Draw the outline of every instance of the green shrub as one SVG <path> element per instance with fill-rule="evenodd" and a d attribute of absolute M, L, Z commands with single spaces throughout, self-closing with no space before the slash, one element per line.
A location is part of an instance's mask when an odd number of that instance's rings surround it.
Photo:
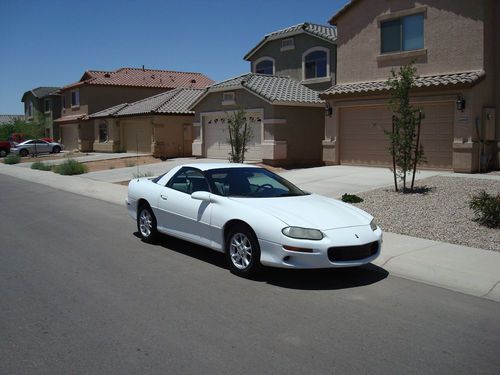
<path fill-rule="evenodd" d="M 20 162 L 21 160 L 20 156 L 12 154 L 10 154 L 6 156 L 3 161 L 5 165 L 6 164 L 16 164 Z"/>
<path fill-rule="evenodd" d="M 39 161 L 32 163 L 31 168 L 32 169 L 46 171 L 50 171 L 52 168 L 52 166 L 43 162 Z"/>
<path fill-rule="evenodd" d="M 343 202 L 350 203 L 358 203 L 363 202 L 363 199 L 360 197 L 356 195 L 353 195 L 345 193 L 346 194 L 343 194 L 341 199 Z"/>
<path fill-rule="evenodd" d="M 133 178 L 150 177 L 154 176 L 153 175 L 153 173 L 148 171 L 149 172 L 139 173 L 135 173 L 133 174 Z"/>
<path fill-rule="evenodd" d="M 87 166 L 73 159 L 67 159 L 61 164 L 56 166 L 54 170 L 57 173 L 63 175 L 73 175 L 82 174 L 87 172 Z"/>
<path fill-rule="evenodd" d="M 492 228 L 500 228 L 500 194 L 495 195 L 497 196 L 490 195 L 484 191 L 481 191 L 480 193 L 472 197 L 471 201 L 469 202 L 469 206 L 474 212 L 476 216 L 475 220 L 482 225 Z"/>

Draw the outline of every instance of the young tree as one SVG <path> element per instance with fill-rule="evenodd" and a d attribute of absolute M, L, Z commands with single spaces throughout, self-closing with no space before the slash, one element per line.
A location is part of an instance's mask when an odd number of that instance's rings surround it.
<path fill-rule="evenodd" d="M 414 185 L 414 180 L 418 163 L 425 161 L 423 148 L 420 142 L 420 131 L 421 121 L 424 114 L 420 108 L 413 107 L 410 103 L 410 90 L 414 85 L 417 77 L 416 72 L 416 68 L 411 64 L 400 67 L 399 72 L 392 70 L 391 75 L 387 82 L 390 90 L 391 98 L 389 102 L 389 107 L 393 113 L 392 118 L 392 127 L 391 131 L 384 131 L 390 140 L 389 150 L 393 160 L 393 167 L 395 190 L 398 191 L 398 187 L 397 178 L 403 183 L 403 192 L 407 192 L 407 176 L 411 171 L 413 174 L 410 191 L 413 191 Z"/>
<path fill-rule="evenodd" d="M 245 160 L 245 153 L 247 150 L 247 143 L 251 140 L 253 135 L 251 126 L 249 126 L 246 112 L 240 108 L 232 113 L 226 114 L 229 137 L 229 142 L 231 146 L 229 157 L 230 162 L 237 163 L 243 163 Z"/>

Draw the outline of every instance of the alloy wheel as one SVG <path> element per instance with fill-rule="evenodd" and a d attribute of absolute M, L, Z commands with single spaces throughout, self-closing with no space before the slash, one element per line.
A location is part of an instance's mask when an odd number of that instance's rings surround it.
<path fill-rule="evenodd" d="M 242 270 L 246 269 L 250 265 L 252 258 L 252 248 L 251 243 L 249 239 L 245 234 L 241 233 L 235 233 L 232 237 L 230 241 L 230 246 L 229 248 L 231 261 L 236 268 Z"/>
<path fill-rule="evenodd" d="M 145 238 L 149 237 L 151 235 L 153 227 L 153 221 L 152 217 L 150 213 L 147 209 L 145 209 L 141 211 L 139 218 L 139 228 L 142 236 Z"/>

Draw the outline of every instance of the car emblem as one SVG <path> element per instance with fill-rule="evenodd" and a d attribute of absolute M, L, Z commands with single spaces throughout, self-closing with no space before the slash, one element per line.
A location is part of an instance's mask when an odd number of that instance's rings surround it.
<path fill-rule="evenodd" d="M 359 239 L 359 236 L 356 234 L 355 233 L 355 237 Z"/>

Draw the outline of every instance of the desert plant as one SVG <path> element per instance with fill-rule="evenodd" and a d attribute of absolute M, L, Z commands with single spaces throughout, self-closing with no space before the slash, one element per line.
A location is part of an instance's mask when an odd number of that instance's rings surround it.
<path fill-rule="evenodd" d="M 10 165 L 19 163 L 21 160 L 20 156 L 12 154 L 10 154 L 6 156 L 3 161 L 5 165 L 6 164 L 10 164 Z"/>
<path fill-rule="evenodd" d="M 416 74 L 416 68 L 411 64 L 400 67 L 399 73 L 391 69 L 391 75 L 386 83 L 389 87 L 391 97 L 389 101 L 389 107 L 393 113 L 392 120 L 392 127 L 391 131 L 384 131 L 389 139 L 389 151 L 392 157 L 395 189 L 398 192 L 398 186 L 397 179 L 399 178 L 403 185 L 403 192 L 407 192 L 407 175 L 412 171 L 413 173 L 410 191 L 413 191 L 414 185 L 414 181 L 418 163 L 425 161 L 423 148 L 420 142 L 420 128 L 422 119 L 424 115 L 421 109 L 413 107 L 410 103 L 410 91 L 418 77 Z"/>
<path fill-rule="evenodd" d="M 252 131 L 252 127 L 248 124 L 246 112 L 241 108 L 230 114 L 226 114 L 229 134 L 229 142 L 231 146 L 231 150 L 229 154 L 229 161 L 235 163 L 243 163 L 245 160 L 245 153 L 247 150 L 247 145 L 253 136 Z"/>
<path fill-rule="evenodd" d="M 141 172 L 135 173 L 133 174 L 133 178 L 150 177 L 154 176 L 153 175 L 153 173 L 148 171 L 149 172 Z"/>
<path fill-rule="evenodd" d="M 469 202 L 469 206 L 473 211 L 476 216 L 474 220 L 483 225 L 492 228 L 500 228 L 500 193 L 495 196 L 489 194 L 482 190 L 481 192 L 473 196 Z"/>
<path fill-rule="evenodd" d="M 32 163 L 31 168 L 32 169 L 39 170 L 48 171 L 52 170 L 52 166 L 43 162 L 39 161 Z"/>
<path fill-rule="evenodd" d="M 87 172 L 87 166 L 73 159 L 66 159 L 62 164 L 58 165 L 54 168 L 54 172 L 55 172 L 62 175 L 75 175 L 82 174 Z"/>
<path fill-rule="evenodd" d="M 356 195 L 346 193 L 342 195 L 341 199 L 343 202 L 350 203 L 359 203 L 364 201 L 362 198 Z"/>
<path fill-rule="evenodd" d="M 132 167 L 136 166 L 136 162 L 130 160 L 126 160 L 125 162 L 125 166 L 128 167 Z"/>

